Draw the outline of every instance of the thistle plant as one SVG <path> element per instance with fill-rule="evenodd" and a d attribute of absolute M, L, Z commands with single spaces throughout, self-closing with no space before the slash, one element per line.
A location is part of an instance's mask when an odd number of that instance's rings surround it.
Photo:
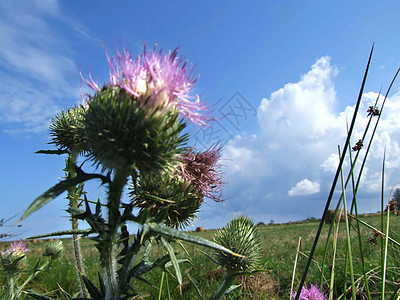
<path fill-rule="evenodd" d="M 76 165 L 79 154 L 85 151 L 85 142 L 80 132 L 82 130 L 84 113 L 84 108 L 81 106 L 77 106 L 61 112 L 52 118 L 50 126 L 50 135 L 52 138 L 51 144 L 54 144 L 57 148 L 57 150 L 51 151 L 38 151 L 38 153 L 55 154 L 66 154 L 67 156 L 65 160 L 65 178 L 73 178 L 77 176 Z M 78 220 L 75 218 L 71 218 L 72 249 L 76 270 L 77 279 L 79 283 L 80 291 L 80 296 L 86 297 L 87 293 L 81 275 L 85 275 L 85 269 L 83 263 L 83 258 L 81 253 L 81 249 L 77 232 L 79 231 L 78 224 Z M 68 186 L 67 191 L 68 207 L 74 209 L 79 207 L 84 190 L 84 183 L 78 183 L 80 184 Z"/>
<path fill-rule="evenodd" d="M 136 279 L 146 282 L 142 275 L 158 266 L 165 270 L 169 264 L 173 267 L 178 284 L 182 284 L 182 273 L 173 246 L 175 241 L 182 240 L 211 248 L 218 251 L 243 258 L 246 253 L 237 253 L 226 245 L 191 235 L 178 230 L 184 228 L 194 220 L 205 198 L 221 201 L 221 181 L 218 167 L 222 149 L 217 144 L 201 152 L 187 146 L 189 135 L 183 132 L 187 120 L 199 125 L 206 125 L 209 118 L 206 111 L 207 107 L 191 94 L 198 77 L 193 76 L 193 69 L 182 57 L 178 57 L 178 51 L 163 53 L 155 48 L 148 52 L 145 46 L 143 52 L 135 58 L 125 49 L 113 58 L 106 54 L 110 69 L 109 81 L 100 88 L 91 76 L 83 81 L 93 89 L 93 94 L 85 94 L 82 105 L 61 113 L 52 120 L 51 130 L 52 142 L 58 149 L 41 152 L 58 154 L 67 153 L 66 178 L 35 199 L 22 216 L 26 217 L 67 190 L 70 202 L 68 209 L 73 221 L 72 230 L 48 234 L 52 235 L 73 234 L 75 239 L 78 234 L 89 235 L 96 243 L 103 271 L 98 289 L 81 271 L 80 276 L 92 299 L 127 299 L 137 294 L 131 282 Z M 102 184 L 106 186 L 107 196 L 105 200 L 89 201 L 83 191 L 83 182 L 93 179 L 100 179 Z M 154 261 L 148 259 L 154 242 L 161 244 L 167 253 Z M 94 162 L 98 173 L 88 173 L 83 171 L 84 164 L 77 166 L 78 157 Z M 82 219 L 90 225 L 90 230 L 80 231 L 74 223 Z M 134 237 L 128 231 L 128 222 L 134 222 L 140 226 Z M 240 272 L 252 270 L 255 257 L 251 256 Z M 229 269 L 228 274 L 237 275 L 239 270 Z M 243 229 L 253 233 L 247 222 Z M 78 204 L 83 195 L 84 210 Z M 127 201 L 124 196 L 128 186 L 129 190 Z"/>
<path fill-rule="evenodd" d="M 53 261 L 61 257 L 63 253 L 63 246 L 61 242 L 53 242 L 46 244 L 46 249 L 43 255 L 46 259 L 44 263 L 41 264 L 39 259 L 32 270 L 28 270 L 28 265 L 26 261 L 26 253 L 30 251 L 22 241 L 10 243 L 10 248 L 0 253 L 1 265 L 1 271 L 6 272 L 8 281 L 6 294 L 8 298 L 6 299 L 14 300 L 21 299 L 22 294 L 26 286 L 37 274 L 50 266 Z M 23 282 L 21 279 L 21 274 L 29 274 Z"/>

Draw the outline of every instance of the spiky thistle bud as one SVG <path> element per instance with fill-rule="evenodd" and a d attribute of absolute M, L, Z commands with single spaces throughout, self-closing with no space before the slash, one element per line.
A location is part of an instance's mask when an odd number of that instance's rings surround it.
<path fill-rule="evenodd" d="M 138 194 L 134 190 L 131 194 L 134 206 L 142 209 L 150 209 L 150 216 L 155 216 L 162 210 L 165 215 L 164 223 L 168 226 L 179 228 L 183 228 L 189 225 L 195 219 L 203 200 L 203 195 L 194 187 L 183 178 L 167 172 L 163 172 L 158 174 L 142 174 L 139 181 Z"/>
<path fill-rule="evenodd" d="M 52 242 L 48 242 L 46 245 L 45 251 L 43 255 L 43 256 L 47 256 L 51 258 L 52 259 L 57 259 L 61 257 L 63 253 L 64 249 L 63 246 L 62 241 L 54 241 Z"/>
<path fill-rule="evenodd" d="M 236 256 L 220 251 L 216 252 L 216 262 L 227 269 L 231 273 L 252 271 L 257 268 L 260 259 L 261 245 L 261 239 L 254 223 L 247 217 L 243 216 L 243 217 L 234 218 L 224 227 L 218 231 L 214 239 L 214 241 L 238 254 L 242 255 L 243 257 Z"/>
<path fill-rule="evenodd" d="M 86 139 L 93 159 L 107 169 L 114 169 L 132 167 L 144 171 L 148 171 L 152 169 L 159 169 L 175 161 L 176 155 L 182 152 L 181 148 L 187 139 L 186 135 L 180 135 L 186 124 L 178 120 L 178 112 L 173 109 L 162 112 L 156 109 L 150 110 L 143 106 L 130 94 L 120 87 L 106 87 L 101 91 L 95 94 L 89 103 L 84 122 Z"/>
<path fill-rule="evenodd" d="M 50 134 L 52 137 L 52 143 L 56 145 L 59 149 L 71 151 L 73 148 L 78 149 L 81 151 L 85 150 L 85 144 L 84 139 L 82 135 L 82 131 L 84 114 L 84 110 L 81 106 L 79 107 L 74 107 L 61 112 L 52 118 L 50 126 Z"/>

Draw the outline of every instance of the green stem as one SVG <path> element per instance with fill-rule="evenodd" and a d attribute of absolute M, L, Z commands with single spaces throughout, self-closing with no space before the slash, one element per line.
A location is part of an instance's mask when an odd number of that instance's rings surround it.
<path fill-rule="evenodd" d="M 11 272 L 9 272 L 8 279 L 9 279 L 8 282 L 8 288 L 9 296 L 12 298 L 10 299 L 15 299 L 14 290 L 15 283 L 14 276 Z"/>
<path fill-rule="evenodd" d="M 161 278 L 160 288 L 159 291 L 158 300 L 161 300 L 163 288 L 164 279 L 165 275 L 165 273 L 166 272 L 162 271 Z"/>
<path fill-rule="evenodd" d="M 101 259 L 104 270 L 106 289 L 106 300 L 115 300 L 120 299 L 120 289 L 117 276 L 117 261 L 119 237 L 118 230 L 120 223 L 120 205 L 122 192 L 127 180 L 129 173 L 129 169 L 117 169 L 115 172 L 113 181 L 109 184 L 109 192 L 107 205 L 108 209 L 108 230 L 107 235 L 102 242 Z"/>
<path fill-rule="evenodd" d="M 229 287 L 231 286 L 234 280 L 234 275 L 228 271 L 225 277 L 224 281 L 217 292 L 216 291 L 215 295 L 210 298 L 210 300 L 216 300 L 221 299 L 221 298 Z"/>
<path fill-rule="evenodd" d="M 354 300 L 356 299 L 355 288 L 354 279 L 354 275 L 352 259 L 352 251 L 351 244 L 349 227 L 349 223 L 347 213 L 347 203 L 345 195 L 344 179 L 342 170 L 340 170 L 341 179 L 342 187 L 343 203 L 345 216 L 346 234 L 347 243 L 346 260 L 346 266 L 347 264 L 347 258 L 348 260 L 350 271 L 350 276 L 351 284 L 352 296 Z M 340 146 L 339 149 L 339 156 L 341 156 L 340 150 Z"/>
<path fill-rule="evenodd" d="M 20 285 L 17 291 L 17 295 L 20 295 L 27 284 L 40 272 L 49 266 L 51 262 L 51 259 L 49 259 L 40 267 L 39 268 L 35 267 L 32 273 L 24 282 L 21 286 Z"/>
<path fill-rule="evenodd" d="M 72 234 L 72 245 L 73 255 L 76 267 L 76 272 L 77 280 L 79 284 L 80 295 L 79 296 L 86 299 L 88 295 L 83 280 L 82 275 L 85 275 L 85 273 L 79 238 L 78 234 Z M 69 155 L 67 160 L 67 164 L 68 178 L 76 177 L 77 175 L 75 168 L 76 161 L 79 154 L 79 151 L 73 149 Z M 69 207 L 74 208 L 78 208 L 78 200 L 80 197 L 82 191 L 76 186 L 68 188 Z M 71 217 L 71 226 L 72 230 L 78 230 L 78 220 Z"/>

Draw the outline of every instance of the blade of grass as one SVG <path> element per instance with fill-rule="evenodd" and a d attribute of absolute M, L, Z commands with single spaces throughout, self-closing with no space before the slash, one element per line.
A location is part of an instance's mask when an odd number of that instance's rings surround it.
<path fill-rule="evenodd" d="M 369 142 L 358 176 L 357 183 L 358 184 L 354 185 L 354 175 L 353 171 L 357 162 L 360 151 L 357 151 L 354 161 L 351 157 L 351 148 L 349 143 L 349 148 L 351 167 L 345 183 L 345 187 L 346 189 L 351 177 L 353 186 L 353 199 L 350 212 L 352 213 L 354 208 L 357 217 L 356 219 L 358 223 L 358 214 L 356 196 L 358 188 L 360 183 L 362 171 L 363 171 L 366 161 L 373 139 L 385 102 L 392 87 L 395 80 L 399 74 L 400 68 L 399 68 L 394 76 L 390 85 L 387 91 L 383 102 L 372 134 Z M 362 249 L 361 237 L 359 235 L 359 244 L 361 256 L 362 265 L 365 281 L 367 293 L 368 298 L 370 298 L 370 294 L 368 281 L 365 272 L 365 264 Z M 369 127 L 374 116 L 371 114 L 366 127 L 363 134 L 362 140 L 364 140 L 367 134 Z M 327 239 L 326 246 L 327 247 L 332 228 L 332 223 L 328 233 Z M 335 213 L 336 214 L 341 202 L 343 195 L 341 195 L 336 208 Z M 377 97 L 375 102 L 374 107 L 377 105 L 381 91 L 381 89 Z M 322 267 L 323 269 L 321 275 L 321 285 L 324 271 L 324 261 Z M 357 231 L 359 234 L 359 225 L 357 222 Z M 323 262 L 326 255 L 326 250 L 323 257 Z"/>
<path fill-rule="evenodd" d="M 323 284 L 323 281 L 325 269 L 325 262 L 328 252 L 330 237 L 334 226 L 334 222 L 331 222 L 329 228 L 328 233 L 326 239 L 322 261 L 322 265 L 320 281 L 320 286 L 324 285 Z M 333 217 L 333 220 L 336 220 L 337 214 L 339 210 L 340 204 L 341 206 L 342 197 L 343 196 L 341 196 L 336 206 Z"/>
<path fill-rule="evenodd" d="M 346 254 L 348 254 L 346 258 L 346 270 L 347 268 L 347 262 L 349 263 L 351 284 L 352 296 L 353 299 L 356 300 L 355 288 L 354 283 L 354 273 L 352 261 L 352 252 L 349 225 L 349 223 L 347 215 L 347 206 L 345 192 L 344 179 L 342 170 L 341 169 L 340 176 L 341 174 L 342 192 L 343 198 L 343 202 L 345 217 L 346 236 L 347 242 L 347 249 Z M 341 156 L 340 146 L 338 150 L 339 152 L 339 156 Z"/>
<path fill-rule="evenodd" d="M 359 243 L 362 266 L 363 271 L 364 275 L 367 293 L 368 298 L 370 298 L 369 284 L 367 278 L 365 271 L 365 264 L 363 255 L 361 239 L 359 227 L 359 223 L 357 204 L 356 197 L 359 185 L 361 181 L 361 177 L 372 143 L 385 103 L 391 89 L 399 73 L 400 69 L 399 67 L 393 78 L 385 95 L 383 102 L 381 106 L 380 111 L 368 144 L 364 157 L 358 176 L 356 185 L 354 185 L 354 180 L 352 171 L 357 161 L 358 155 L 360 151 L 358 151 L 352 165 L 349 175 L 348 180 L 351 174 L 353 186 L 353 198 L 350 213 L 352 213 L 354 208 L 356 215 L 356 222 L 357 230 L 359 238 Z M 371 113 L 368 123 L 364 132 L 362 140 L 364 140 L 372 120 L 373 116 Z M 383 232 L 383 217 L 382 213 L 383 209 L 381 209 L 381 229 Z M 379 99 L 380 91 L 375 102 L 374 107 L 377 105 Z M 382 255 L 384 251 L 383 247 L 383 243 L 381 243 L 381 251 Z M 350 155 L 351 157 L 351 151 L 349 151 Z M 384 207 L 382 203 L 381 208 Z M 383 262 L 382 256 L 381 263 Z M 347 179 L 346 184 L 347 185 Z"/>
<path fill-rule="evenodd" d="M 162 296 L 163 286 L 165 274 L 164 270 L 163 272 L 162 270 L 161 279 L 159 291 L 158 300 L 161 300 Z"/>
<path fill-rule="evenodd" d="M 333 249 L 334 251 L 332 261 L 331 278 L 329 288 L 329 299 L 332 300 L 333 300 L 334 285 L 335 269 L 336 253 L 337 249 L 337 245 L 338 233 L 340 225 L 340 220 L 337 224 L 336 231 L 334 232 L 333 243 Z M 341 218 L 342 211 L 341 210 L 338 220 L 342 219 Z M 333 224 L 336 222 L 332 222 Z"/>
<path fill-rule="evenodd" d="M 365 263 L 362 240 L 360 228 L 358 214 L 357 201 L 357 197 L 358 185 L 356 188 L 354 178 L 354 174 L 355 173 L 351 172 L 352 187 L 353 193 L 353 197 L 350 215 L 353 209 L 354 208 L 356 216 L 356 228 L 358 240 L 359 252 L 360 252 L 361 264 L 368 299 L 371 299 L 370 289 L 369 288 L 369 283 L 366 272 Z M 360 172 L 358 178 L 360 178 L 365 163 L 363 162 L 362 167 L 361 165 Z M 351 163 L 352 161 L 352 156 L 350 148 L 349 150 L 349 157 Z M 351 219 L 349 219 L 349 224 L 351 224 Z M 368 153 L 369 152 L 367 152 L 364 158 L 364 160 Z M 378 95 L 376 102 L 377 102 L 379 97 Z M 356 160 L 355 158 L 354 163 L 355 165 Z M 367 127 L 366 132 L 368 129 Z"/>
<path fill-rule="evenodd" d="M 382 286 L 382 290 L 381 299 L 384 299 L 385 295 L 385 291 L 386 273 L 387 260 L 388 246 L 389 226 L 390 218 L 390 210 L 388 207 L 387 211 L 386 230 L 386 235 L 384 241 L 384 253 L 381 253 L 385 256 L 381 258 Z M 385 164 L 385 158 L 386 154 L 385 152 L 384 156 L 382 168 L 382 194 L 381 192 L 382 201 L 384 201 L 384 184 Z M 390 202 L 390 198 L 389 196 L 389 200 Z"/>
<path fill-rule="evenodd" d="M 331 202 L 342 167 L 351 136 L 355 123 L 365 85 L 372 57 L 374 46 L 374 44 L 371 49 L 363 80 L 361 86 L 357 102 L 355 107 L 353 116 L 349 131 L 346 140 L 344 147 L 345 151 L 343 153 L 338 166 L 331 188 L 325 207 L 316 235 L 314 242 L 311 249 L 310 254 L 305 267 L 297 292 L 295 300 L 298 300 L 300 296 L 302 288 L 304 284 L 313 256 L 321 233 L 325 218 Z"/>
<path fill-rule="evenodd" d="M 293 288 L 294 284 L 295 276 L 297 265 L 298 258 L 301 247 L 301 237 L 299 237 L 299 240 L 296 254 L 295 259 L 293 271 L 291 286 L 290 293 L 290 300 L 292 299 L 293 295 Z"/>

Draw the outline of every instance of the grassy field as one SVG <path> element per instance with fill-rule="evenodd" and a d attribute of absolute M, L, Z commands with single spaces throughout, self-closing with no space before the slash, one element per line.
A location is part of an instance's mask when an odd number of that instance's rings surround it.
<path fill-rule="evenodd" d="M 291 285 L 295 259 L 300 237 L 301 243 L 296 271 L 295 288 L 298 283 L 318 226 L 319 220 L 292 223 L 267 225 L 258 226 L 263 245 L 262 260 L 262 266 L 265 271 L 252 276 L 237 279 L 243 285 L 226 299 L 288 299 Z M 167 290 L 169 289 L 173 299 L 196 299 L 197 295 L 192 282 L 188 279 L 188 275 L 197 281 L 198 285 L 206 298 L 212 295 L 218 288 L 223 279 L 224 271 L 203 254 L 198 247 L 185 243 L 191 262 L 182 265 L 184 284 L 179 289 L 176 281 L 171 275 L 165 276 L 161 299 L 168 299 Z M 71 249 L 70 239 L 63 239 L 65 250 L 63 258 L 55 263 L 51 268 L 39 274 L 31 283 L 28 289 L 45 294 L 50 297 L 61 299 L 60 287 L 71 294 L 77 293 L 78 289 Z M 381 299 L 378 295 L 380 284 L 380 262 L 381 244 L 380 237 L 376 238 L 376 244 L 368 240 L 373 236 L 373 231 L 364 225 L 360 225 L 362 240 L 363 254 L 369 273 L 369 283 L 372 295 L 377 295 L 375 299 Z M 349 277 L 345 275 L 346 242 L 344 228 L 344 223 L 340 223 L 335 272 L 335 287 L 339 293 L 349 286 Z M 145 278 L 154 285 L 152 287 L 137 280 L 133 285 L 140 295 L 137 299 L 158 299 L 160 285 L 162 274 L 162 270 L 152 270 Z M 81 244 L 85 261 L 87 276 L 98 285 L 97 272 L 101 272 L 97 251 L 89 239 L 83 239 Z M 394 291 L 397 287 L 400 276 L 399 247 L 391 244 L 388 255 L 387 278 L 387 287 L 388 291 Z M 308 274 L 307 283 L 320 283 L 322 260 L 329 224 L 326 223 L 314 256 L 314 261 Z M 355 232 L 356 227 L 352 225 L 352 253 L 355 272 L 355 280 L 361 277 L 361 259 Z M 35 242 L 31 241 L 27 243 L 31 251 L 26 254 L 32 267 L 41 256 L 45 242 Z M 325 264 L 324 281 L 323 286 L 327 287 L 330 275 L 330 265 L 332 265 L 332 242 L 330 240 Z M 391 238 L 400 241 L 400 218 L 394 215 L 391 219 Z M 380 229 L 380 215 L 362 216 L 360 219 L 375 227 Z M 191 233 L 210 239 L 214 236 L 215 230 Z M 361 300 L 365 289 L 364 281 L 360 280 L 356 284 Z M 175 248 L 181 258 L 188 258 L 180 246 L 176 243 Z M 153 250 L 153 257 L 158 257 L 162 248 L 155 246 Z M 1 251 L 8 247 L 8 243 L 0 243 Z M 6 285 L 4 274 L 2 274 L 1 284 Z"/>

